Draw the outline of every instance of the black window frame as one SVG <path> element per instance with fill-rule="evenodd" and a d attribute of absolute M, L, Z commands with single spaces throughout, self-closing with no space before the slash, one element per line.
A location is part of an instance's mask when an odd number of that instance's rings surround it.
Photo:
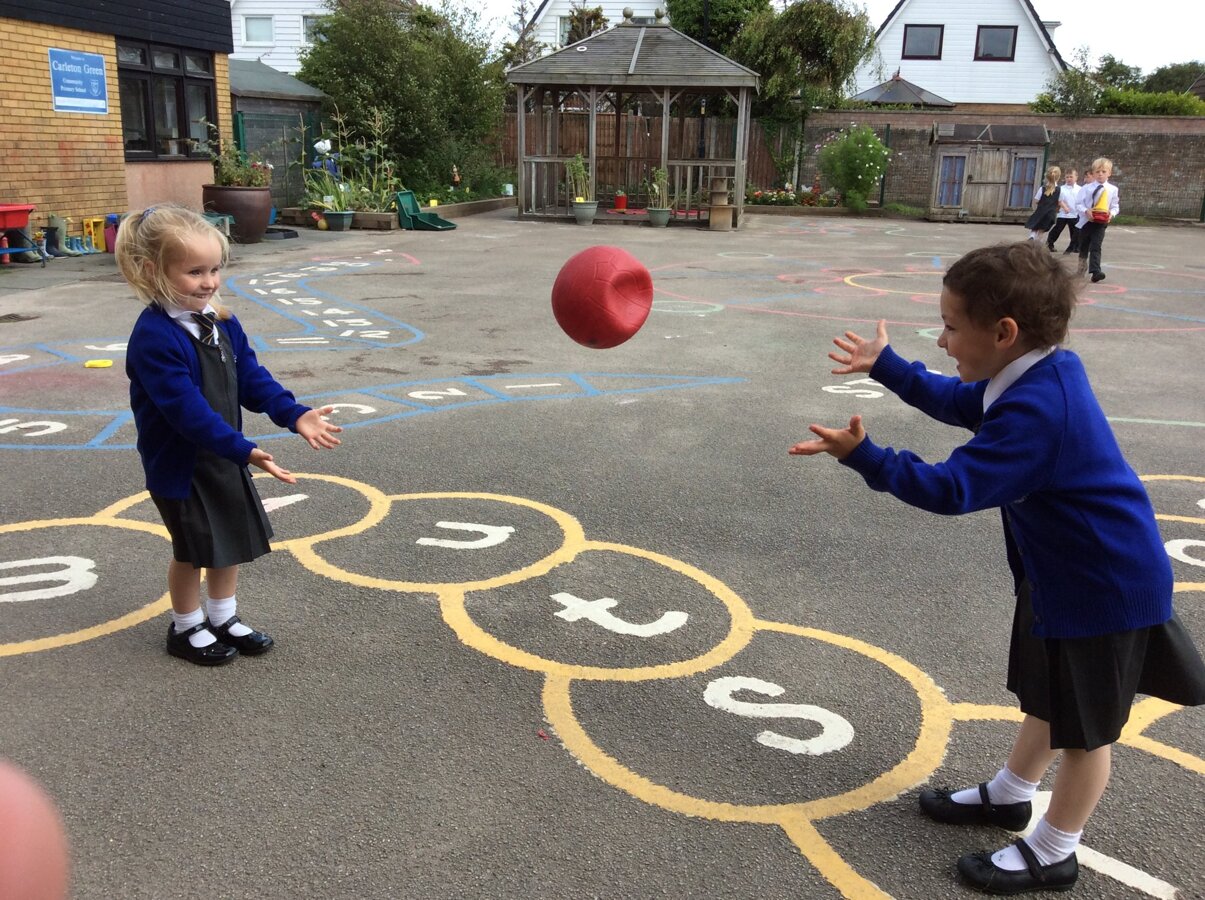
<path fill-rule="evenodd" d="M 124 158 L 129 161 L 153 161 L 206 159 L 210 157 L 208 141 L 192 140 L 188 110 L 188 88 L 203 87 L 206 121 L 216 123 L 217 111 L 217 95 L 214 54 L 210 50 L 119 37 L 117 59 L 118 78 L 123 104 L 128 100 L 127 93 L 136 85 L 146 129 L 146 141 L 150 149 L 126 149 L 126 121 L 122 123 Z M 176 129 L 181 137 L 162 139 L 184 141 L 183 153 L 160 152 L 161 141 L 156 131 L 156 87 L 168 87 L 174 92 L 176 111 Z M 173 53 L 179 65 L 172 67 L 156 65 L 155 53 Z M 199 72 L 188 65 L 188 56 L 208 58 L 209 72 Z M 144 62 L 122 61 L 122 48 L 141 51 Z"/>
<path fill-rule="evenodd" d="M 1018 30 L 1018 26 L 996 25 L 980 25 L 977 29 L 974 56 L 974 61 L 1001 62 L 1010 62 L 1015 61 Z M 1009 56 L 987 56 L 981 55 L 982 38 L 985 30 L 990 31 L 1011 32 L 1010 51 Z"/>
<path fill-rule="evenodd" d="M 904 33 L 901 51 L 901 60 L 941 60 L 944 43 L 944 24 L 931 24 L 915 23 L 904 25 Z M 908 54 L 909 29 L 937 29 L 937 50 L 936 55 L 922 54 Z"/>

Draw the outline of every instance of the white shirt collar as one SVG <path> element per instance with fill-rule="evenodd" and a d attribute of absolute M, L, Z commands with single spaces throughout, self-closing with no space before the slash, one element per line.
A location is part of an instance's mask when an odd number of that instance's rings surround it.
<path fill-rule="evenodd" d="M 200 338 L 201 334 L 199 325 L 192 319 L 193 311 L 182 308 L 173 303 L 168 303 L 163 304 L 165 310 L 174 321 L 195 337 Z M 217 313 L 212 305 L 208 303 L 201 313 Z M 216 332 L 220 341 L 220 330 Z"/>
<path fill-rule="evenodd" d="M 985 413 L 992 404 L 1014 383 L 1029 369 L 1056 349 L 1054 346 L 1030 351 L 1010 363 L 988 381 L 983 400 L 983 409 Z"/>

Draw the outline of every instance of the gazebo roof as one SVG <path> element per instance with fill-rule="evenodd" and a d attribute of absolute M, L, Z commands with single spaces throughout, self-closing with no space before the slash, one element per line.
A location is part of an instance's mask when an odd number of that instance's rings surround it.
<path fill-rule="evenodd" d="M 856 95 L 851 100 L 875 103 L 894 104 L 910 104 L 925 107 L 938 107 L 953 108 L 955 104 L 902 78 L 898 71 L 891 79 Z"/>
<path fill-rule="evenodd" d="M 640 25 L 626 21 L 607 30 L 535 60 L 510 68 L 506 74 L 507 81 L 514 84 L 631 87 L 754 88 L 758 88 L 758 74 L 665 24 Z"/>

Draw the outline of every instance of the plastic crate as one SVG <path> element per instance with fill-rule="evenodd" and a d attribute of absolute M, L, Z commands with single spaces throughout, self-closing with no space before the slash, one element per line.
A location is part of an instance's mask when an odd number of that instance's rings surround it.
<path fill-rule="evenodd" d="M 29 214 L 37 207 L 34 205 L 0 204 L 0 229 L 19 229 L 27 227 L 29 223 Z"/>

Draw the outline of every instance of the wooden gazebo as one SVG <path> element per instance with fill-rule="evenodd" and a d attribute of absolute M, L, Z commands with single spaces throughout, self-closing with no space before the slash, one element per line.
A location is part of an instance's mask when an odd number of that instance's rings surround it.
<path fill-rule="evenodd" d="M 623 23 L 545 56 L 510 69 L 505 77 L 517 88 L 518 213 L 521 218 L 562 218 L 571 215 L 564 165 L 579 152 L 586 159 L 593 192 L 602 207 L 611 206 L 621 190 L 632 208 L 647 204 L 650 173 L 659 167 L 668 171 L 670 201 L 677 221 L 700 221 L 709 216 L 712 191 L 721 184 L 731 195 L 731 209 L 724 210 L 738 225 L 743 212 L 751 107 L 759 75 L 669 26 L 659 8 L 656 24 L 634 24 L 628 8 Z"/>

